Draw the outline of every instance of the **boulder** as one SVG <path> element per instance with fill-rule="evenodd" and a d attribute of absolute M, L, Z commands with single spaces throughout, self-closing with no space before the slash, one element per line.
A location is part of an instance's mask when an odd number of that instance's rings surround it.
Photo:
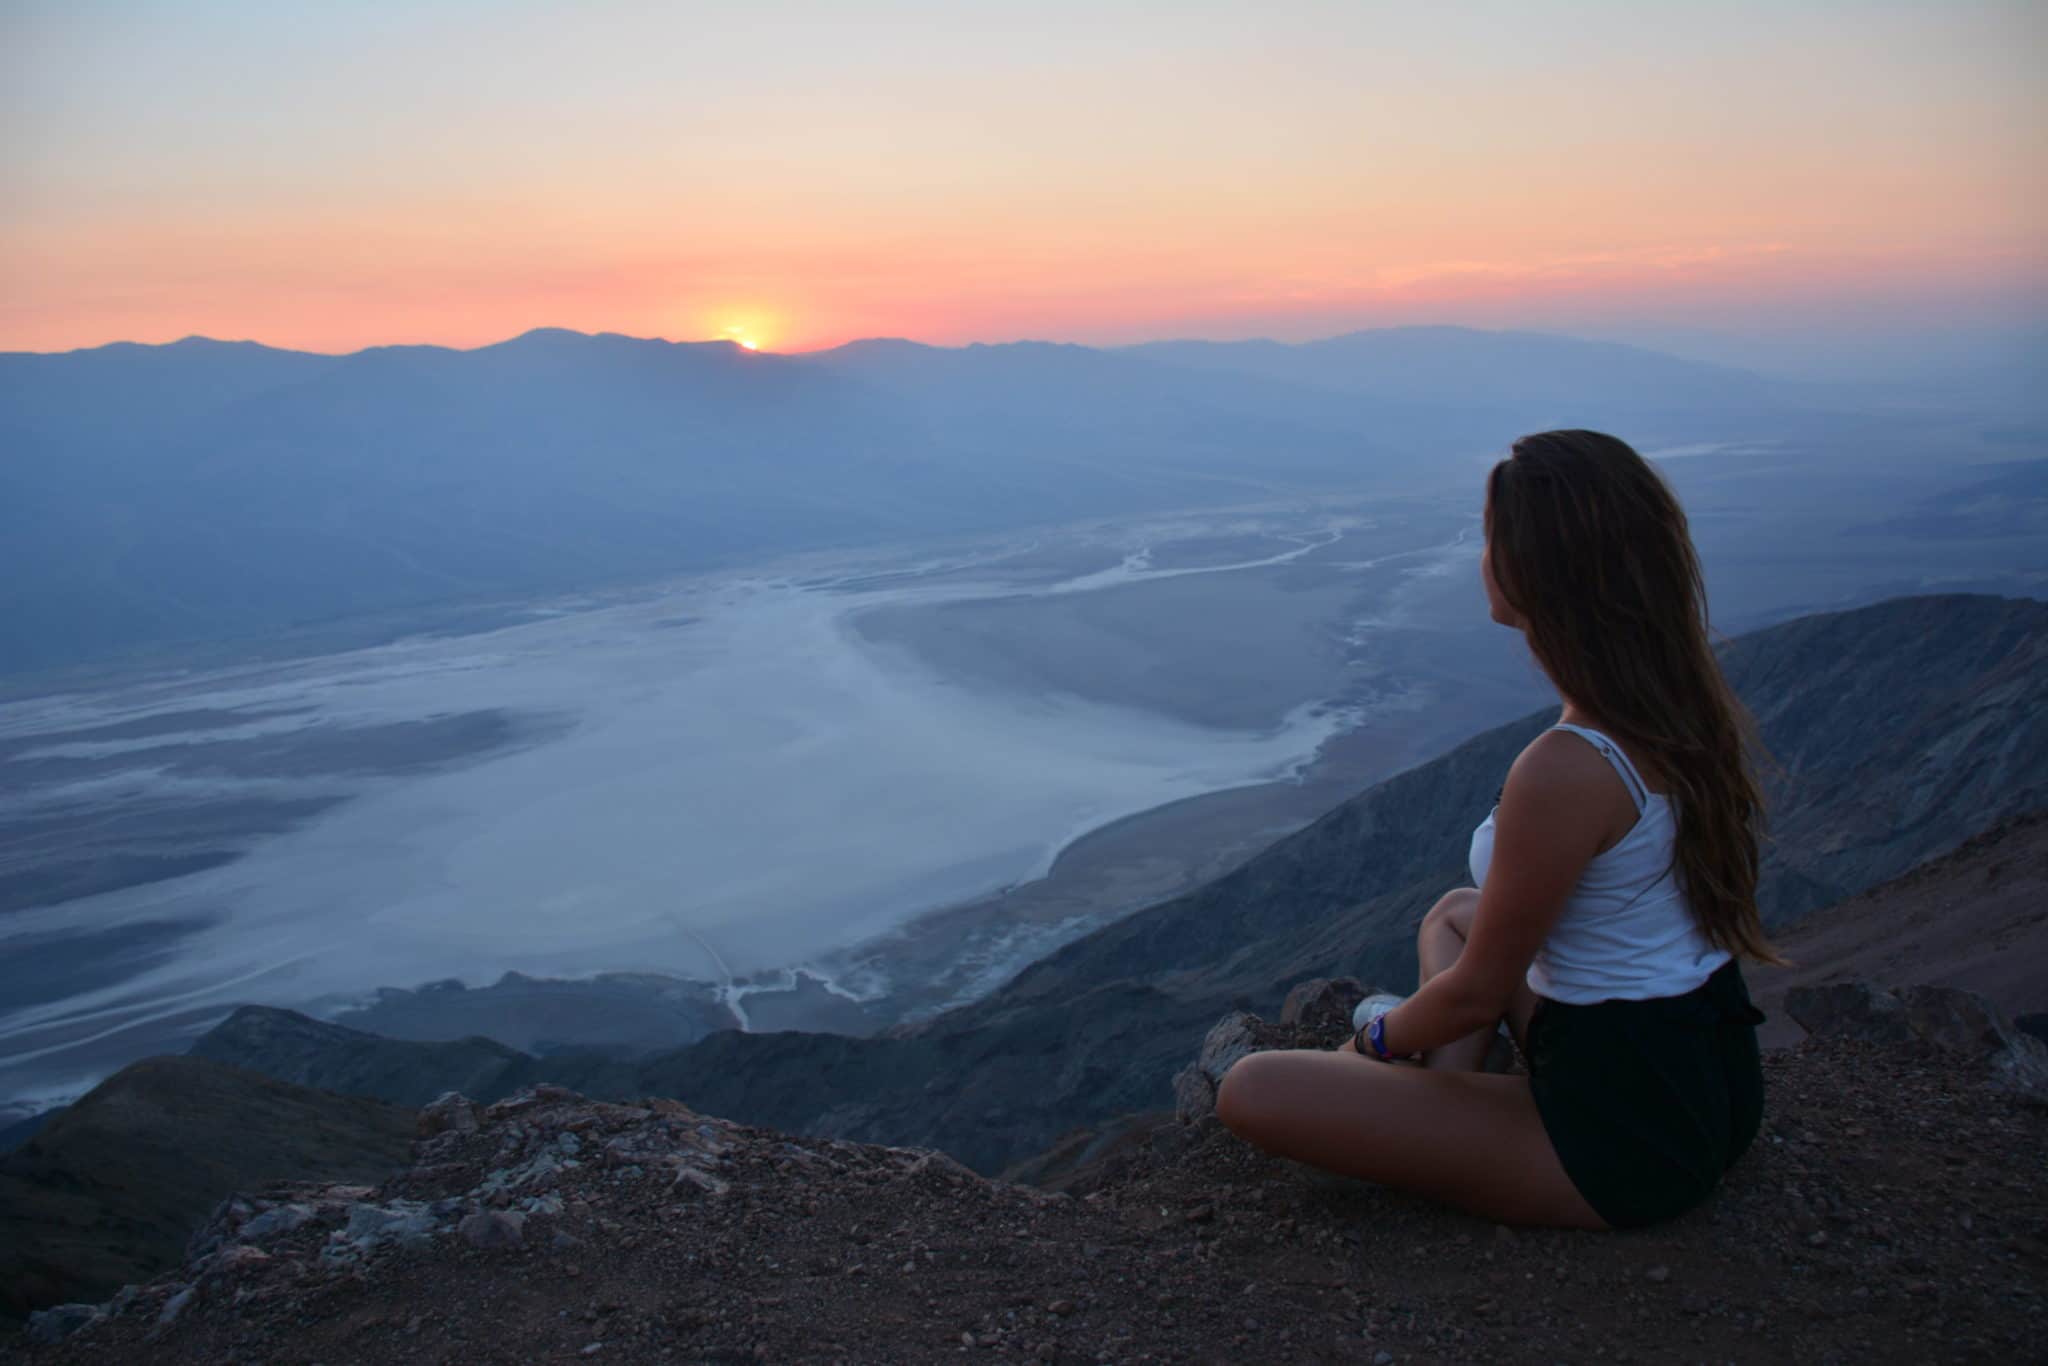
<path fill-rule="evenodd" d="M 1791 988 L 1785 997 L 1785 1010 L 1807 1033 L 1828 1037 L 1848 1037 L 1875 1044 L 1904 1044 L 1915 1038 L 1903 1004 L 1897 996 L 1867 981 L 1855 980 Z"/>
<path fill-rule="evenodd" d="M 330 1255 L 362 1254 L 387 1243 L 408 1246 L 427 1241 L 436 1230 L 436 1221 L 427 1207 L 419 1201 L 396 1199 L 385 1205 L 359 1201 L 349 1207 L 346 1227 L 332 1235 Z"/>
<path fill-rule="evenodd" d="M 1279 1019 L 1280 1025 L 1319 1029 L 1334 1027 L 1348 1029 L 1352 1013 L 1368 993 L 1355 978 L 1326 979 L 1320 978 L 1301 982 L 1291 989 L 1283 1004 Z"/>
<path fill-rule="evenodd" d="M 80 1303 L 67 1303 L 30 1313 L 28 1323 L 28 1336 L 39 1344 L 55 1344 L 92 1323 L 100 1316 L 100 1309 L 95 1305 Z"/>
<path fill-rule="evenodd" d="M 417 1119 L 417 1133 L 420 1138 L 428 1138 L 447 1132 L 466 1135 L 478 1131 L 479 1123 L 476 1107 L 467 1098 L 456 1092 L 450 1091 L 444 1093 L 419 1111 Z"/>
<path fill-rule="evenodd" d="M 1264 1040 L 1265 1028 L 1257 1016 L 1243 1011 L 1234 1011 L 1220 1019 L 1206 1035 L 1197 1059 L 1178 1074 L 1174 1081 L 1176 1117 L 1183 1123 L 1193 1123 L 1214 1110 L 1217 1090 L 1228 1068 L 1241 1058 L 1270 1044 Z"/>
<path fill-rule="evenodd" d="M 256 1241 L 292 1231 L 312 1221 L 316 1216 L 312 1207 L 302 1203 L 284 1203 L 256 1215 L 240 1226 L 239 1235 L 243 1240 Z"/>
<path fill-rule="evenodd" d="M 2021 1031 L 1997 1004 L 1976 993 L 1948 987 L 1920 985 L 1888 990 L 1860 980 L 1792 988 L 1785 997 L 1785 1011 L 1811 1035 L 1853 1038 L 1882 1045 L 1917 1044 L 1938 1049 L 1962 1062 L 1983 1069 L 1995 1085 L 2037 1099 L 2048 1100 L 2048 1045 Z"/>

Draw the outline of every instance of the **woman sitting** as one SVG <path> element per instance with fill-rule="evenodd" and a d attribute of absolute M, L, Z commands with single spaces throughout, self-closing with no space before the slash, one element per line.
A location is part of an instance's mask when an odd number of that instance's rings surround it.
<path fill-rule="evenodd" d="M 1564 703 L 1559 723 L 1524 748 L 1469 847 L 1473 883 L 1440 899 L 1419 924 L 1420 988 L 1407 1000 L 1376 996 L 1359 1007 L 1356 1036 L 1337 1051 L 1289 1050 L 1247 1055 L 1222 1080 L 1217 1113 L 1230 1129 L 1275 1154 L 1437 1198 L 1497 1221 L 1585 1228 L 1630 1227 L 1672 1217 L 1699 1202 L 1752 1141 L 1762 1117 L 1756 1024 L 1737 956 L 1775 963 L 1755 906 L 1761 800 L 1751 761 L 1753 724 L 1723 678 L 1708 641 L 1704 585 L 1683 512 L 1659 476 L 1627 443 L 1595 432 L 1555 431 L 1522 438 L 1488 476 L 1481 575 L 1494 621 L 1519 630 Z M 1529 1076 L 1479 1070 L 1503 1022 L 1522 1046 Z"/>

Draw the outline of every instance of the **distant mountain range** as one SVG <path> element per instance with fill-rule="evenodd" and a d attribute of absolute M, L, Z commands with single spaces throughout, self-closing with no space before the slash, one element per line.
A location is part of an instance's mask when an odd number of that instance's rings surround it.
<path fill-rule="evenodd" d="M 1044 1150 L 1071 1128 L 1170 1104 L 1169 1079 L 1222 1011 L 1240 1007 L 1272 1015 L 1290 985 L 1313 976 L 1349 976 L 1404 989 L 1414 980 L 1413 926 L 1440 893 L 1464 882 L 1468 838 L 1518 751 L 1556 717 L 1553 709 L 1482 734 L 1444 756 L 1370 788 L 1216 881 L 1109 925 L 1043 958 L 984 1000 L 878 1037 L 722 1031 L 686 1048 L 634 1062 L 559 1055 L 540 1060 L 483 1040 L 427 1045 L 386 1040 L 271 1009 L 246 1007 L 196 1044 L 194 1054 L 298 1083 L 417 1104 L 450 1088 L 486 1098 L 544 1078 L 596 1095 L 668 1094 L 710 1113 L 808 1134 L 941 1147 L 984 1172 Z M 1775 927 L 1880 883 L 2004 820 L 2048 805 L 2048 604 L 2033 600 L 1948 596 L 1899 599 L 1858 610 L 1797 619 L 1735 640 L 1724 652 L 1728 677 L 1755 712 L 1775 761 L 1768 786 L 1773 813 L 1761 901 Z M 2048 1008 L 2045 999 L 2007 1003 L 2016 1014 Z"/>
<path fill-rule="evenodd" d="M 1264 340 L 1231 342 L 1167 341 L 1130 346 L 1124 354 L 1217 374 L 1258 376 L 1391 403 L 1451 405 L 1479 399 L 1492 404 L 1547 406 L 1590 399 L 1606 404 L 1625 402 L 1636 412 L 1725 404 L 1751 408 L 1788 401 L 1792 388 L 1740 369 L 1708 365 L 1637 347 L 1529 332 L 1481 331 L 1444 325 L 1373 329 L 1296 345 Z"/>
<path fill-rule="evenodd" d="M 471 351 L 397 345 L 331 357 L 207 339 L 0 358 L 0 673 L 78 664 L 161 643 L 261 636 L 334 619 L 576 588 L 813 549 L 1247 499 L 1295 490 L 1440 484 L 1443 459 L 1498 448 L 1522 430 L 1564 424 L 1623 425 L 1633 433 L 1695 439 L 1745 415 L 1798 405 L 1801 394 L 1755 376 L 1630 348 L 1534 334 L 1415 327 L 1306 343 L 1166 343 L 1112 351 L 1039 343 L 944 348 L 877 339 L 804 356 L 753 355 L 730 343 L 676 343 L 545 329 Z"/>

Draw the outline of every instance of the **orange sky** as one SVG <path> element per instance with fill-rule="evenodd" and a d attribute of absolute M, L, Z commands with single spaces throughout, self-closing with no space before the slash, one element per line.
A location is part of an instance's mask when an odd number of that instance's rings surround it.
<path fill-rule="evenodd" d="M 1383 323 L 1428 321 L 1606 330 L 2037 324 L 2048 292 L 2048 104 L 2038 72 L 2048 30 L 2039 5 L 1756 4 L 1065 5 L 757 5 L 709 16 L 696 7 L 437 3 L 324 7 L 13 5 L 1 20 L 7 130 L 0 148 L 0 348 L 45 350 L 201 333 L 328 351 L 402 340 L 475 346 L 543 324 L 681 338 L 740 335 L 774 349 L 804 349 L 871 334 L 950 342 L 1035 336 L 1107 343 L 1169 335 L 1306 337 Z"/>

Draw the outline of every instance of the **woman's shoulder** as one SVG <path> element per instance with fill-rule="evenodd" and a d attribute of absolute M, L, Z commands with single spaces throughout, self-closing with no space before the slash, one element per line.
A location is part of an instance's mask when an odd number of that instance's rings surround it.
<path fill-rule="evenodd" d="M 1592 743 L 1568 730 L 1548 729 L 1529 742 L 1511 766 L 1506 787 L 1546 799 L 1579 800 L 1605 793 L 1618 782 L 1614 766 Z"/>
<path fill-rule="evenodd" d="M 1597 776 L 1611 770 L 1609 762 L 1588 738 L 1575 734 L 1560 724 L 1540 733 L 1525 745 L 1510 771 L 1555 778 L 1585 775 Z"/>

